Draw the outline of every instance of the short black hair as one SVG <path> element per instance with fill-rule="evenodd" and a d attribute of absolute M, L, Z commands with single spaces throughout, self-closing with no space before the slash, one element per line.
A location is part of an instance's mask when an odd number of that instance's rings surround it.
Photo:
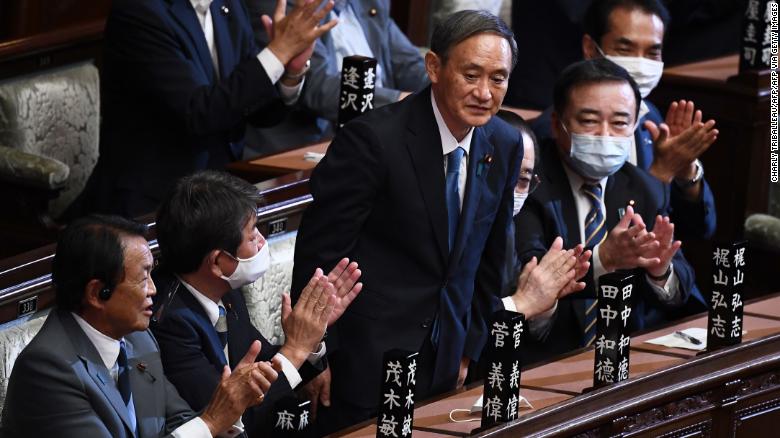
<path fill-rule="evenodd" d="M 73 312 L 80 311 L 87 283 L 95 278 L 101 281 L 111 290 L 123 280 L 125 271 L 124 266 L 124 238 L 133 236 L 146 237 L 147 226 L 119 216 L 91 215 L 75 220 L 60 233 L 53 262 L 52 277 L 56 292 L 56 301 L 59 308 Z"/>
<path fill-rule="evenodd" d="M 670 19 L 670 13 L 664 4 L 659 0 L 593 0 L 586 11 L 583 20 L 583 32 L 588 35 L 600 46 L 602 37 L 609 32 L 609 18 L 612 12 L 618 8 L 623 8 L 629 10 L 633 10 L 638 9 L 648 14 L 658 16 L 664 24 L 664 34 L 668 30 Z"/>
<path fill-rule="evenodd" d="M 442 63 L 446 63 L 451 49 L 461 42 L 477 34 L 486 33 L 498 35 L 507 40 L 510 45 L 512 56 L 511 70 L 516 66 L 518 55 L 518 48 L 512 31 L 502 19 L 485 10 L 464 10 L 453 13 L 435 27 L 431 40 L 431 51 L 441 58 Z"/>
<path fill-rule="evenodd" d="M 567 66 L 562 72 L 555 84 L 554 89 L 553 103 L 554 109 L 558 115 L 562 116 L 569 102 L 571 90 L 581 85 L 605 82 L 629 83 L 635 97 L 635 120 L 637 119 L 640 107 L 641 97 L 637 84 L 626 70 L 606 58 L 599 58 L 589 60 L 580 61 Z"/>
<path fill-rule="evenodd" d="M 242 231 L 248 220 L 253 220 L 257 213 L 257 204 L 260 200 L 259 192 L 255 186 L 239 178 L 223 172 L 215 171 L 201 171 L 180 179 L 164 199 L 158 211 L 156 224 L 157 236 L 160 246 L 162 262 L 165 268 L 175 274 L 184 274 L 196 271 L 207 254 L 214 249 L 226 250 L 235 255 L 242 241 Z"/>
<path fill-rule="evenodd" d="M 536 136 L 530 124 L 520 115 L 512 111 L 504 109 L 500 109 L 497 114 L 497 116 L 518 130 L 522 134 L 526 135 L 533 141 L 534 159 L 534 173 L 539 173 L 539 169 L 541 165 L 540 161 L 539 144 Z"/>

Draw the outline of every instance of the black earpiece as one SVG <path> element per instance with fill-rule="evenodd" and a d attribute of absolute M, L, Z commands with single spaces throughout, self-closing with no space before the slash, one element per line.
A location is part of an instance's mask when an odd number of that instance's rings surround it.
<path fill-rule="evenodd" d="M 111 288 L 105 287 L 99 291 L 99 295 L 98 295 L 101 300 L 106 301 L 110 299 L 112 292 Z"/>

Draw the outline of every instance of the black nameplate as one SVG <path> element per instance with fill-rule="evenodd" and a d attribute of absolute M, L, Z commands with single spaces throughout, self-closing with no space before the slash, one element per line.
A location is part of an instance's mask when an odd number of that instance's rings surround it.
<path fill-rule="evenodd" d="M 628 324 L 632 311 L 632 296 L 634 292 L 636 275 L 616 272 L 600 276 L 598 282 L 596 338 L 593 344 L 595 348 L 594 367 L 594 387 L 600 387 L 629 379 L 629 361 L 630 339 Z"/>
<path fill-rule="evenodd" d="M 414 411 L 414 397 L 416 386 L 416 374 L 418 353 L 401 350 L 391 350 L 384 353 L 379 406 L 379 411 L 377 417 L 377 437 L 411 437 Z"/>
<path fill-rule="evenodd" d="M 747 0 L 742 22 L 742 32 L 740 40 L 740 58 L 739 71 L 762 69 L 769 69 L 771 65 L 772 51 L 772 34 L 777 40 L 777 28 L 772 29 L 772 16 L 777 17 L 777 3 L 766 0 Z"/>
<path fill-rule="evenodd" d="M 288 219 L 289 218 L 285 217 L 280 219 L 275 220 L 268 223 L 268 235 L 265 237 L 270 237 L 276 235 L 281 234 L 287 231 Z"/>
<path fill-rule="evenodd" d="M 373 108 L 377 60 L 372 58 L 361 56 L 348 56 L 343 59 L 339 100 L 338 124 L 340 128 L 349 121 Z"/>
<path fill-rule="evenodd" d="M 514 420 L 518 418 L 519 398 L 519 390 L 521 363 L 520 351 L 522 335 L 525 329 L 525 318 L 523 314 L 504 310 L 493 313 L 493 318 L 489 328 L 488 344 L 485 352 L 487 367 L 483 385 L 483 402 L 481 430 L 489 428 L 497 424 Z"/>
<path fill-rule="evenodd" d="M 36 294 L 35 296 L 19 301 L 18 304 L 17 318 L 30 314 L 35 313 L 37 309 L 38 296 Z"/>
<path fill-rule="evenodd" d="M 306 437 L 311 436 L 309 424 L 310 424 L 310 406 L 311 402 L 308 400 L 302 401 L 294 396 L 288 396 L 277 401 L 274 406 L 274 423 L 272 436 L 277 437 Z"/>
<path fill-rule="evenodd" d="M 713 252 L 713 271 L 712 291 L 710 296 L 708 321 L 707 350 L 711 351 L 726 346 L 740 343 L 742 338 L 743 318 L 743 305 L 742 298 L 744 287 L 746 266 L 746 251 L 747 243 L 743 241 L 732 244 L 717 245 Z"/>

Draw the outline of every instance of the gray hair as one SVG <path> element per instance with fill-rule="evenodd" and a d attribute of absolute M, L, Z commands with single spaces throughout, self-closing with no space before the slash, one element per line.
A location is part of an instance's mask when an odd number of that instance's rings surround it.
<path fill-rule="evenodd" d="M 464 10 L 452 14 L 436 26 L 432 36 L 431 45 L 431 50 L 442 59 L 442 63 L 446 63 L 450 51 L 454 46 L 476 34 L 487 33 L 494 34 L 506 39 L 511 48 L 512 56 L 511 68 L 513 69 L 517 63 L 518 51 L 513 32 L 502 19 L 484 10 Z"/>

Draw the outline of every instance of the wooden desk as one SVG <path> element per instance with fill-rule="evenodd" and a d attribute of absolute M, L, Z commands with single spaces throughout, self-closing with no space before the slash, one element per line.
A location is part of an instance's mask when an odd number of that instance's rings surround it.
<path fill-rule="evenodd" d="M 229 164 L 227 167 L 228 171 L 254 183 L 298 171 L 310 170 L 317 166 L 318 161 L 309 160 L 305 159 L 305 153 L 310 152 L 324 154 L 327 150 L 331 140 L 300 147 L 284 152 Z M 541 111 L 509 107 L 502 108 L 513 112 L 530 121 L 540 115 Z"/>
<path fill-rule="evenodd" d="M 521 410 L 519 420 L 479 434 L 477 436 L 568 436 L 579 434 L 586 436 L 630 435 L 635 436 L 686 436 L 690 434 L 708 436 L 769 436 L 768 428 L 780 419 L 780 294 L 745 305 L 743 344 L 698 356 L 696 352 L 644 343 L 646 340 L 684 328 L 697 327 L 706 328 L 705 316 L 693 317 L 663 329 L 637 336 L 631 340 L 630 380 L 591 392 L 594 353 L 592 349 L 581 350 L 559 359 L 523 371 L 521 375 L 521 393 L 534 407 Z M 414 436 L 468 436 L 479 426 L 479 422 L 455 423 L 448 416 L 453 409 L 468 409 L 482 392 L 482 386 L 478 384 L 468 389 L 456 391 L 431 402 L 418 404 L 414 421 Z M 336 435 L 347 437 L 375 437 L 377 431 L 373 420 Z M 455 419 L 480 418 L 479 414 L 457 413 Z M 735 432 L 724 435 L 722 431 Z"/>

